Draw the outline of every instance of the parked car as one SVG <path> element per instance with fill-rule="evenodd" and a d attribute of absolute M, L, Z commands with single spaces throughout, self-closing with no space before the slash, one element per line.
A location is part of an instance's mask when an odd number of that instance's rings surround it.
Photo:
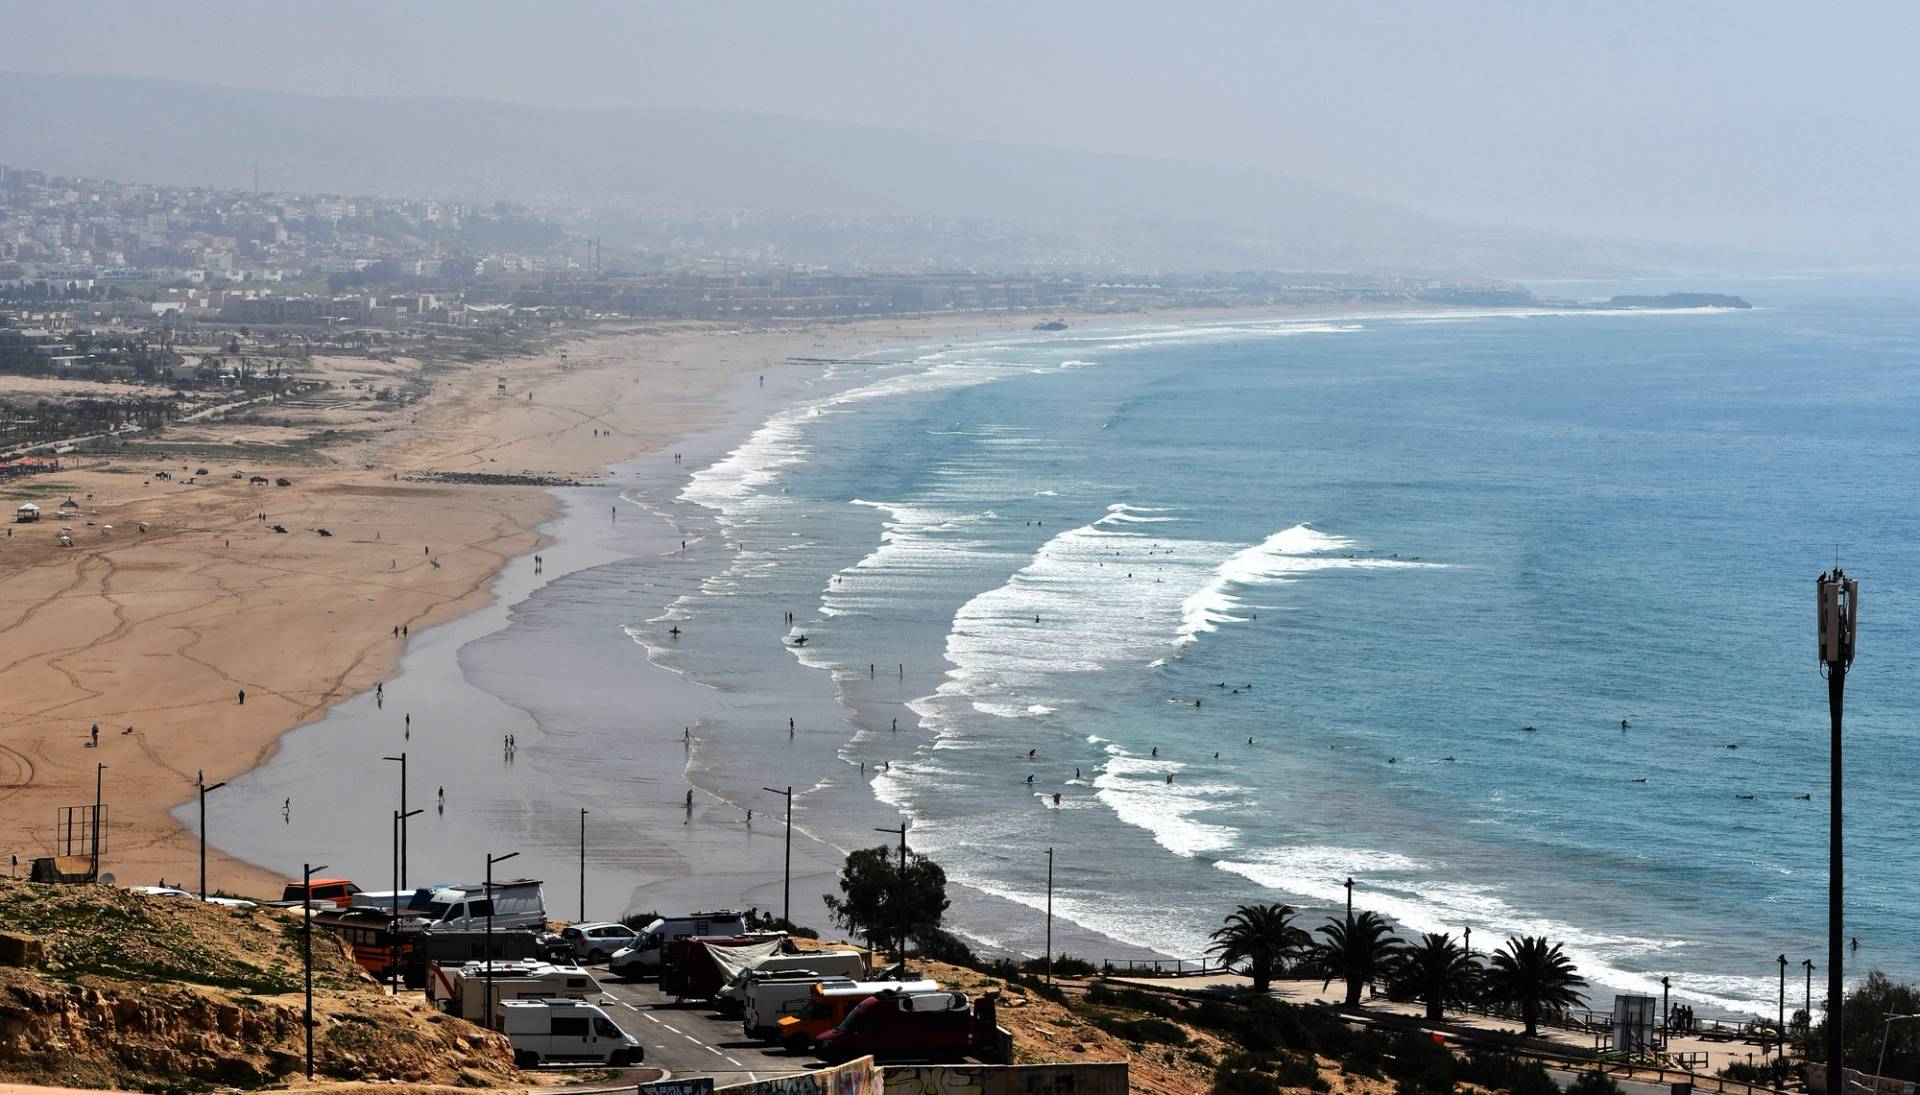
<path fill-rule="evenodd" d="M 995 998 L 991 993 L 971 1002 L 963 992 L 938 992 L 878 995 L 857 1006 L 839 1026 L 818 1038 L 815 1049 L 822 1060 L 835 1064 L 870 1055 L 878 1061 L 959 1061 L 973 1055 L 996 1061 L 1001 1055 Z"/>
<path fill-rule="evenodd" d="M 617 951 L 630 947 L 639 939 L 638 933 L 622 924 L 609 922 L 590 922 L 570 925 L 553 934 L 557 941 L 569 947 L 576 962 L 596 962 L 608 959 Z"/>
<path fill-rule="evenodd" d="M 746 929 L 744 917 L 739 913 L 716 911 L 655 919 L 640 929 L 634 942 L 628 947 L 614 953 L 609 959 L 609 970 L 615 974 L 628 979 L 659 974 L 665 946 L 670 942 L 695 936 L 729 936 L 744 933 Z"/>
<path fill-rule="evenodd" d="M 492 883 L 490 899 L 483 883 L 470 883 L 435 891 L 421 917 L 431 931 L 469 931 L 487 928 L 491 908 L 491 930 L 544 930 L 546 923 L 542 885 L 538 880 L 521 879 Z"/>
<path fill-rule="evenodd" d="M 297 906 L 304 903 L 329 904 L 344 908 L 351 904 L 354 896 L 362 892 L 350 879 L 336 878 L 316 878 L 311 880 L 310 885 L 297 881 L 289 881 L 284 888 L 281 900 L 275 904 Z"/>
<path fill-rule="evenodd" d="M 550 1063 L 595 1063 L 618 1067 L 632 1066 L 644 1060 L 645 1051 L 639 1042 L 623 1031 L 599 1006 L 582 1001 L 565 999 L 527 1000 L 507 1000 L 497 1004 L 498 1026 L 510 1040 L 516 1065 L 523 1068 Z"/>

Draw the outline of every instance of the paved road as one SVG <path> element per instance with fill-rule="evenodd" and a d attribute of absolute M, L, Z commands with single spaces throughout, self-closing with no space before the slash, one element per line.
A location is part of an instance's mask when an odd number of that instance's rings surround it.
<path fill-rule="evenodd" d="M 617 1002 L 606 1011 L 619 1025 L 646 1048 L 645 1065 L 668 1070 L 675 1077 L 713 1076 L 719 1086 L 823 1067 L 816 1057 L 792 1055 L 774 1044 L 747 1041 L 739 1019 L 723 1018 L 710 1006 L 678 1005 L 658 991 L 655 981 L 622 982 L 598 966 L 592 968 L 607 994 Z"/>

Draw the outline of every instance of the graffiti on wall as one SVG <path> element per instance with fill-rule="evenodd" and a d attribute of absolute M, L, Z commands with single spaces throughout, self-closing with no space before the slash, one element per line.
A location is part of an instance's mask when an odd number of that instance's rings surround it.
<path fill-rule="evenodd" d="M 795 1074 L 717 1089 L 715 1095 L 880 1095 L 871 1057 L 864 1057 L 855 1061 L 819 1071 Z"/>
<path fill-rule="evenodd" d="M 892 1067 L 884 1071 L 884 1095 L 1127 1095 L 1128 1077 L 1125 1062 L 1016 1066 L 944 1065 Z"/>

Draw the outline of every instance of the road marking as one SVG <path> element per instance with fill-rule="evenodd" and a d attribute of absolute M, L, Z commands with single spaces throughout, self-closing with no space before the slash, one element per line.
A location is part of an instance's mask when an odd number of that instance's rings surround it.
<path fill-rule="evenodd" d="M 703 1047 L 714 1053 L 724 1057 L 724 1054 L 719 1050 L 711 1046 L 703 1045 Z"/>
<path fill-rule="evenodd" d="M 723 1054 L 726 1060 L 735 1065 L 744 1067 L 741 1062 L 730 1055 Z"/>
<path fill-rule="evenodd" d="M 642 1015 L 655 1023 L 664 1025 L 661 1020 L 649 1012 L 641 1012 Z"/>

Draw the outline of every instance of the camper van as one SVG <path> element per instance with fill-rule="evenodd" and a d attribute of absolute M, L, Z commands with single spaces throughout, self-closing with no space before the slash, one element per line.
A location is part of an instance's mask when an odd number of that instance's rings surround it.
<path fill-rule="evenodd" d="M 894 995 L 938 991 L 938 984 L 930 980 L 911 981 L 857 982 L 849 980 L 826 981 L 813 987 L 807 1006 L 798 1013 L 784 1016 L 776 1021 L 776 1035 L 779 1042 L 792 1053 L 805 1053 L 819 1037 L 836 1028 L 854 1008 L 877 995 Z"/>
<path fill-rule="evenodd" d="M 812 974 L 812 980 L 845 979 L 860 980 L 868 974 L 865 955 L 858 951 L 820 951 L 789 954 L 776 954 L 759 960 L 735 973 L 715 996 L 722 1013 L 730 1016 L 741 1014 L 750 987 L 754 981 L 791 972 L 804 972 Z"/>
<path fill-rule="evenodd" d="M 644 1058 L 644 1049 L 639 1042 L 619 1028 L 600 1007 L 583 1001 L 552 999 L 548 1000 L 509 1000 L 496 1005 L 496 1026 L 509 1038 L 516 1066 L 524 1068 L 550 1063 L 593 1063 L 621 1067 L 639 1064 Z"/>
<path fill-rule="evenodd" d="M 464 884 L 435 891 L 421 917 L 430 931 L 471 931 L 488 928 L 488 912 L 491 905 L 491 929 L 496 932 L 504 930 L 544 930 L 546 923 L 542 886 L 538 880 L 522 880 L 492 883 L 490 902 L 484 884 Z"/>
<path fill-rule="evenodd" d="M 503 1000 L 560 998 L 597 999 L 602 993 L 601 987 L 588 971 L 576 966 L 558 966 L 534 960 L 485 963 L 476 962 L 450 968 L 436 964 L 430 968 L 428 991 L 436 1005 L 449 1014 L 478 1022 L 485 1013 L 488 979 L 492 980 L 492 996 L 496 1003 Z"/>
<path fill-rule="evenodd" d="M 615 952 L 608 961 L 610 971 L 620 977 L 631 979 L 659 974 L 664 947 L 669 942 L 694 936 L 729 936 L 746 932 L 745 918 L 739 913 L 716 911 L 655 919 L 639 930 L 639 939 L 631 946 Z"/>

